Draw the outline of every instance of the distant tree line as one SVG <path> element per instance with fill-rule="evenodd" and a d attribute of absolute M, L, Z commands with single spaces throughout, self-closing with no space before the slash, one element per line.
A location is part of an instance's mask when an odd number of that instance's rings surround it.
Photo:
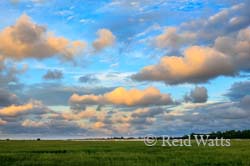
<path fill-rule="evenodd" d="M 241 130 L 243 131 L 237 130 L 230 130 L 228 131 L 220 131 L 208 133 L 193 133 L 189 134 L 191 137 L 191 139 L 194 139 L 194 135 L 209 135 L 209 138 L 212 139 L 218 138 L 231 139 L 250 139 L 250 130 Z M 139 137 L 125 137 L 121 136 L 119 137 L 115 137 L 105 138 L 110 140 L 115 139 L 120 140 L 127 139 L 125 140 L 136 139 L 143 139 L 145 138 L 141 136 Z M 184 139 L 188 138 L 188 135 L 184 135 L 184 136 L 175 137 L 171 137 L 171 138 L 180 139 Z M 155 138 L 161 140 L 163 139 L 162 135 Z"/>
<path fill-rule="evenodd" d="M 191 137 L 191 139 L 194 139 L 194 135 L 209 135 L 209 138 L 212 139 L 218 138 L 231 139 L 250 139 L 250 130 L 241 130 L 243 131 L 237 130 L 230 130 L 228 131 L 220 131 L 208 133 L 193 133 L 189 134 Z M 112 137 L 107 139 L 144 139 L 144 137 L 126 137 L 120 136 L 122 137 Z M 188 138 L 188 135 L 183 135 L 185 136 L 176 137 L 172 137 L 170 138 L 180 139 L 184 139 Z M 163 139 L 162 135 L 155 138 L 161 140 Z"/>
<path fill-rule="evenodd" d="M 250 130 L 242 130 L 244 131 L 236 130 L 229 130 L 231 131 L 226 131 L 222 132 L 220 131 L 209 133 L 206 134 L 211 136 L 210 137 L 208 137 L 212 139 L 217 138 L 234 139 L 250 139 Z M 192 139 L 194 138 L 194 135 L 200 135 L 202 134 L 195 133 L 191 133 L 193 134 L 190 134 Z M 183 137 L 183 138 L 187 138 L 188 136 L 186 135 L 184 136 Z M 202 135 L 205 135 L 204 132 Z"/>

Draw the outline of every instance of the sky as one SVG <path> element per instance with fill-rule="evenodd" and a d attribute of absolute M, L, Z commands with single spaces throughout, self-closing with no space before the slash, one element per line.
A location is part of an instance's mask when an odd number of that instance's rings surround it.
<path fill-rule="evenodd" d="M 70 0 L 66 1 L 56 0 L 8 0 L 0 2 L 0 139 L 10 138 L 17 139 L 31 139 L 35 138 L 56 139 L 122 136 L 127 137 L 151 134 L 159 136 L 164 135 L 180 136 L 191 133 L 205 133 L 217 131 L 249 129 L 250 123 L 250 19 L 250 0 L 115 0 Z"/>

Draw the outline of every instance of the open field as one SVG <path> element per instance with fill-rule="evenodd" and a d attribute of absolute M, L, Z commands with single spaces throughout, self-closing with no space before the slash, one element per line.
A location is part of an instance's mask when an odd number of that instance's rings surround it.
<path fill-rule="evenodd" d="M 206 166 L 250 166 L 250 140 L 233 140 L 231 147 L 199 147 L 195 146 L 189 147 L 161 147 L 160 145 L 153 147 L 146 147 L 143 142 L 127 141 L 0 141 L 0 166 L 23 165 L 54 165 L 77 166 L 81 165 L 92 166 L 98 165 L 105 166 L 168 166 L 199 166 L 197 165 Z"/>

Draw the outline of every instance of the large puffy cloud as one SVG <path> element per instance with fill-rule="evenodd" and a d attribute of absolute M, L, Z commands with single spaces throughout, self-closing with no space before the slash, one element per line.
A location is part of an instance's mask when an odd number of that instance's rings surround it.
<path fill-rule="evenodd" d="M 208 98 L 207 89 L 204 87 L 197 87 L 199 86 L 196 87 L 192 90 L 191 90 L 190 94 L 186 95 L 185 98 L 186 101 L 190 101 L 194 103 L 202 103 L 206 102 Z"/>
<path fill-rule="evenodd" d="M 106 29 L 101 29 L 97 31 L 98 38 L 93 42 L 93 46 L 97 52 L 98 51 L 99 51 L 109 46 L 112 46 L 115 42 L 116 37 L 115 36 L 110 30 Z"/>
<path fill-rule="evenodd" d="M 185 50 L 183 57 L 171 56 L 166 56 L 162 57 L 159 63 L 155 65 L 145 67 L 138 73 L 132 76 L 133 79 L 140 81 L 163 81 L 167 84 L 193 83 L 204 82 L 219 75 L 234 75 L 234 65 L 229 61 L 227 56 L 220 52 L 212 48 L 196 46 L 193 46 Z"/>
<path fill-rule="evenodd" d="M 16 22 L 16 24 L 8 27 L 4 29 L 0 32 L 0 55 L 4 58 L 9 58 L 13 59 L 18 60 L 26 58 L 35 58 L 40 59 L 50 57 L 55 55 L 59 55 L 66 59 L 72 59 L 77 53 L 81 52 L 86 45 L 86 43 L 82 41 L 70 41 L 63 37 L 57 37 L 51 34 L 53 33 L 47 31 L 46 27 L 33 23 L 29 16 L 23 14 Z"/>
<path fill-rule="evenodd" d="M 132 76 L 133 79 L 140 81 L 162 81 L 168 84 L 193 83 L 198 83 L 205 82 L 211 79 L 221 75 L 228 76 L 233 76 L 242 70 L 249 70 L 250 50 L 250 39 L 246 37 L 250 34 L 250 28 L 247 28 L 240 31 L 235 35 L 231 37 L 219 37 L 216 39 L 213 47 L 197 46 L 192 46 L 187 48 L 184 52 L 184 56 L 163 56 L 158 64 L 145 67 L 138 73 Z"/>
<path fill-rule="evenodd" d="M 171 104 L 172 102 L 172 100 L 169 94 L 163 94 L 157 89 L 153 87 L 150 87 L 144 90 L 139 90 L 135 89 L 127 90 L 123 88 L 119 87 L 121 88 L 117 88 L 111 92 L 104 94 L 104 98 L 109 102 L 113 104 L 122 105 L 132 106 L 135 105 L 164 105 Z"/>
<path fill-rule="evenodd" d="M 158 105 L 165 105 L 172 104 L 173 102 L 170 95 L 168 94 L 163 94 L 157 89 L 153 87 L 150 87 L 144 90 L 133 89 L 127 90 L 125 88 L 119 87 L 110 92 L 106 93 L 103 95 L 92 95 L 94 94 L 87 95 L 83 95 L 81 96 L 77 94 L 73 94 L 70 99 L 71 104 L 77 104 L 96 105 L 111 104 L 115 105 L 136 106 Z"/>

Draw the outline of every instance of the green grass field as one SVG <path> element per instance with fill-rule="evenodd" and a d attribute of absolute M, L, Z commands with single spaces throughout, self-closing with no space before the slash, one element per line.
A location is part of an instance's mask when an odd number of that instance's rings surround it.
<path fill-rule="evenodd" d="M 39 165 L 78 166 L 82 165 L 89 166 L 93 166 L 97 165 L 104 166 L 250 166 L 250 140 L 233 140 L 231 147 L 199 147 L 195 146 L 189 147 L 161 147 L 160 145 L 153 147 L 146 147 L 143 142 L 111 141 L 32 141 L 0 141 L 0 166 L 23 165 Z"/>

